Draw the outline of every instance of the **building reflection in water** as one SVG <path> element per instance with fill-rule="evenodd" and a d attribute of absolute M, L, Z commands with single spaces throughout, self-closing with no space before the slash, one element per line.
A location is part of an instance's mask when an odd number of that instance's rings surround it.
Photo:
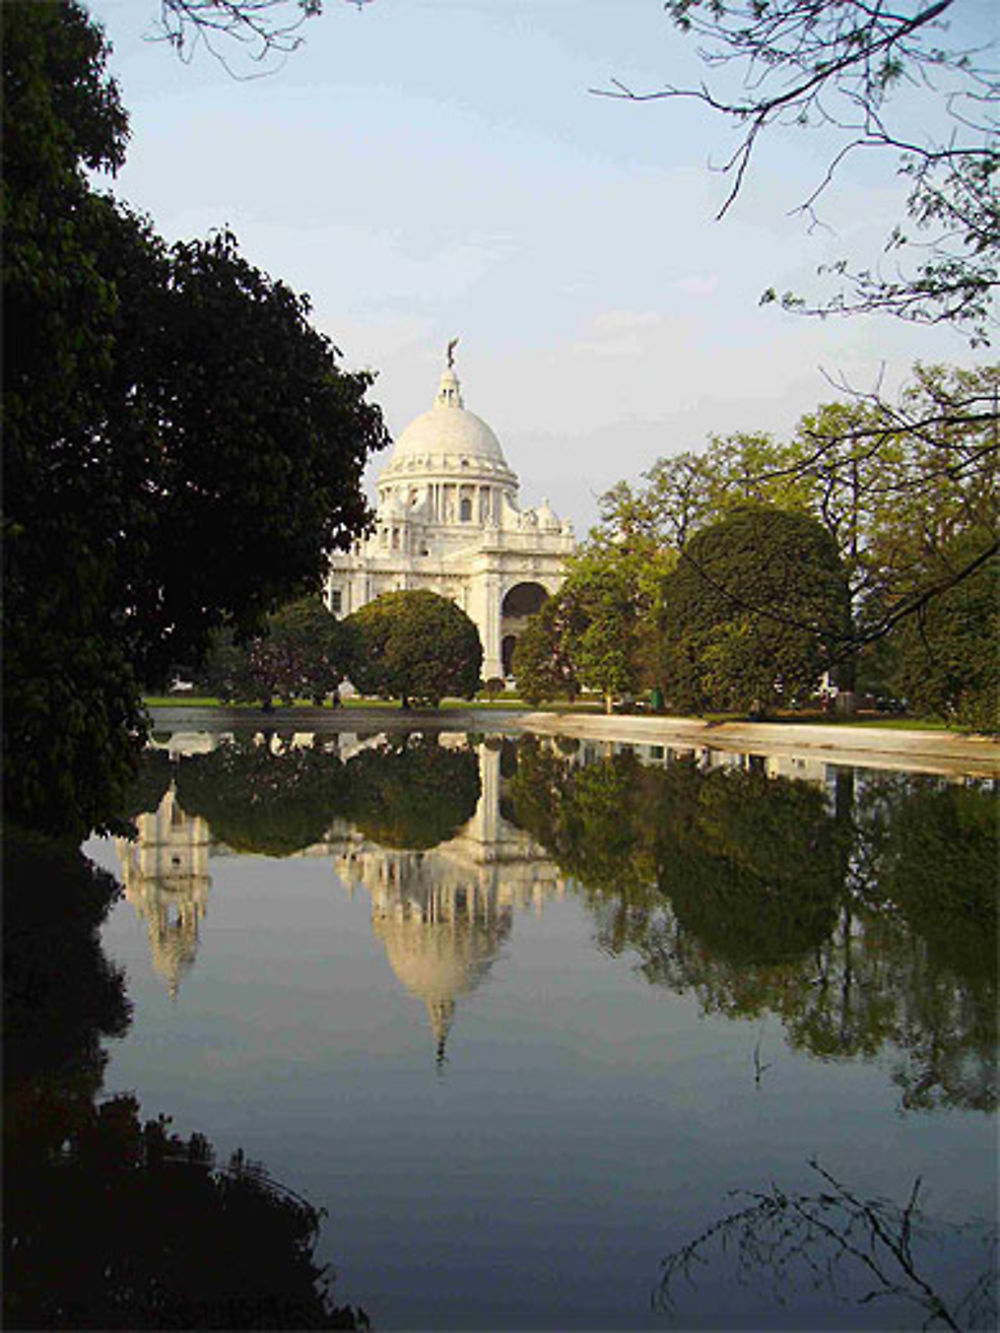
<path fill-rule="evenodd" d="M 209 869 L 211 835 L 208 823 L 202 818 L 187 815 L 178 801 L 175 786 L 172 782 L 155 812 L 140 815 L 136 820 L 138 835 L 137 840 L 116 839 L 126 899 L 146 923 L 153 967 L 166 980 L 171 997 L 177 996 L 182 976 L 194 965 L 199 939 L 199 922 L 205 914 L 211 879 Z"/>
<path fill-rule="evenodd" d="M 565 883 L 539 844 L 501 816 L 500 751 L 483 744 L 478 751 L 481 791 L 475 813 L 456 837 L 427 851 L 391 850 L 367 840 L 355 830 L 345 831 L 339 848 L 333 830 L 330 841 L 338 874 L 352 890 L 361 885 L 371 894 L 373 928 L 399 981 L 425 1005 L 435 1041 L 438 1068 L 445 1062 L 445 1047 L 459 997 L 473 991 L 485 977 L 511 931 L 515 909 L 533 908 L 539 914 L 546 898 L 564 895 Z"/>
<path fill-rule="evenodd" d="M 336 819 L 322 841 L 293 855 L 329 858 L 352 894 L 360 886 L 371 894 L 373 929 L 396 976 L 426 1007 L 440 1069 L 458 998 L 480 985 L 511 932 L 515 909 L 540 911 L 545 900 L 566 890 L 554 864 L 533 839 L 501 816 L 500 750 L 485 743 L 477 748 L 481 791 L 474 815 L 453 839 L 423 851 L 386 848 L 366 838 L 345 820 Z M 156 811 L 137 816 L 137 840 L 115 840 L 127 899 L 147 926 L 153 968 L 164 978 L 173 997 L 195 960 L 211 882 L 209 857 L 233 855 L 212 836 L 207 820 L 184 812 L 172 782 Z M 212 748 L 214 738 L 199 737 L 189 746 L 174 737 L 170 753 L 192 753 Z M 340 754 L 345 760 L 369 743 L 342 736 Z M 464 738 L 445 737 L 441 743 L 464 743 Z M 308 744 L 313 738 L 296 736 L 296 743 Z"/>
<path fill-rule="evenodd" d="M 329 859 L 351 892 L 362 886 L 371 896 L 372 925 L 396 977 L 425 1005 L 440 1068 L 458 1000 L 480 986 L 510 935 L 515 911 L 533 908 L 539 913 L 546 899 L 565 893 L 565 882 L 541 846 L 503 816 L 501 753 L 498 741 L 478 745 L 481 793 L 473 816 L 455 837 L 426 851 L 387 848 L 367 838 L 345 819 L 335 819 L 323 840 L 292 855 Z M 206 820 L 183 811 L 172 782 L 156 811 L 138 816 L 138 840 L 117 842 L 127 900 L 147 925 L 153 967 L 165 980 L 173 997 L 195 960 L 210 884 L 209 857 L 234 855 L 213 836 Z M 706 750 L 696 753 L 701 767 L 760 765 L 770 775 L 792 776 L 826 787 L 834 770 L 820 758 L 780 757 L 760 758 Z M 629 749 L 646 765 L 669 764 L 683 752 L 669 747 L 582 743 L 574 753 L 574 763 L 590 763 Z M 172 737 L 167 747 L 172 755 L 208 752 L 224 737 L 201 734 Z M 379 740 L 342 736 L 338 753 L 343 761 Z M 444 735 L 440 744 L 465 746 L 465 737 Z M 312 735 L 295 735 L 291 744 L 309 746 Z"/>

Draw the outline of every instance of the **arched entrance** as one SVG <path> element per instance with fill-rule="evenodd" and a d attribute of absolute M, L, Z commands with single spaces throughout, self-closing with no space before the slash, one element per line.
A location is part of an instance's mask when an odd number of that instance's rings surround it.
<path fill-rule="evenodd" d="M 512 674 L 513 656 L 517 641 L 531 616 L 537 613 L 550 595 L 540 583 L 526 580 L 511 587 L 504 597 L 501 608 L 501 658 L 504 675 L 508 677 Z"/>

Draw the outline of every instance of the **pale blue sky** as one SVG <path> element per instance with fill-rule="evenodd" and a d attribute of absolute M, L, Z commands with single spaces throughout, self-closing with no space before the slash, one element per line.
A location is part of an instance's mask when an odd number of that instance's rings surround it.
<path fill-rule="evenodd" d="M 757 306 L 765 286 L 819 293 L 816 265 L 852 252 L 872 259 L 902 206 L 888 159 L 851 162 L 823 208 L 831 229 L 809 234 L 800 218 L 787 216 L 823 173 L 830 141 L 790 132 L 765 144 L 744 194 L 724 221 L 712 221 L 728 187 L 707 165 L 724 157 L 732 133 L 708 112 L 688 103 L 625 104 L 590 94 L 616 77 L 639 90 L 699 79 L 694 43 L 675 32 L 657 0 L 373 0 L 360 11 L 345 0 L 326 0 L 326 14 L 304 26 L 305 45 L 264 78 L 236 82 L 204 49 L 185 65 L 162 43 L 150 42 L 159 0 L 91 0 L 115 47 L 111 63 L 133 121 L 129 158 L 114 187 L 169 239 L 191 238 L 228 223 L 250 261 L 312 296 L 315 322 L 343 349 L 345 365 L 379 371 L 375 391 L 394 435 L 432 402 L 446 341 L 459 335 L 458 365 L 467 404 L 493 426 L 521 479 L 524 504 L 545 497 L 583 533 L 596 517 L 596 497 L 621 477 L 635 480 L 657 457 L 701 445 L 709 431 L 791 430 L 800 414 L 833 395 L 822 372 L 869 389 L 883 364 L 890 384 L 916 359 L 972 364 L 986 359 L 948 330 L 918 329 L 885 319 L 811 321 Z M 1000 17 L 990 0 L 965 0 L 963 16 L 983 36 L 1000 36 Z"/>

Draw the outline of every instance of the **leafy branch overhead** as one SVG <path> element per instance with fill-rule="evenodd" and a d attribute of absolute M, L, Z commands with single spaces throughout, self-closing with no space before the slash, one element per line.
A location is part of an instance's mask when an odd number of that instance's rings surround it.
<path fill-rule="evenodd" d="M 600 94 L 635 101 L 692 98 L 734 124 L 738 143 L 720 167 L 731 181 L 718 217 L 727 214 L 743 188 L 763 135 L 786 128 L 824 131 L 831 142 L 828 164 L 798 208 L 810 221 L 846 159 L 856 154 L 889 151 L 907 188 L 906 217 L 890 229 L 881 259 L 861 268 L 844 259 L 820 271 L 838 280 L 837 291 L 815 304 L 793 293 L 764 292 L 763 303 L 779 300 L 785 308 L 821 315 L 882 312 L 921 324 L 953 323 L 976 345 L 988 343 L 996 321 L 993 304 L 1000 275 L 1000 195 L 998 191 L 1000 107 L 1000 79 L 995 46 L 971 38 L 948 45 L 952 23 L 966 18 L 967 0 L 939 0 L 886 7 L 855 0 L 668 0 L 665 8 L 678 29 L 704 41 L 697 51 L 711 78 L 696 87 L 667 87 L 640 93 L 616 80 Z"/>

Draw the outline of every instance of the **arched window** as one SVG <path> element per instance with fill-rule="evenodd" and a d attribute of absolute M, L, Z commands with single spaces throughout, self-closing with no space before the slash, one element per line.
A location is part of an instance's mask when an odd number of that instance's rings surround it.
<path fill-rule="evenodd" d="M 468 497 L 463 497 L 460 502 L 460 521 L 467 522 L 472 520 L 472 500 Z"/>

